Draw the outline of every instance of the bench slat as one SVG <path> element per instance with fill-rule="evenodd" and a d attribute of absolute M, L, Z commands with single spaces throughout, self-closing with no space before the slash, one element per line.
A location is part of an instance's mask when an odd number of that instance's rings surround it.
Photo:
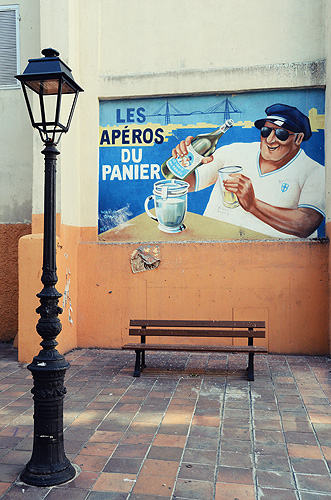
<path fill-rule="evenodd" d="M 143 320 L 131 319 L 130 322 L 130 326 L 139 326 L 162 327 L 189 327 L 222 328 L 265 328 L 265 321 L 231 321 L 197 320 Z"/>
<path fill-rule="evenodd" d="M 265 338 L 265 331 L 260 331 L 253 330 L 249 331 L 237 330 L 214 330 L 210 331 L 201 329 L 180 329 L 170 328 L 165 330 L 159 329 L 149 328 L 145 330 L 129 328 L 129 335 L 133 335 L 135 336 L 139 335 L 152 336 L 168 336 L 187 337 L 185 336 L 194 337 L 244 337 Z"/>
<path fill-rule="evenodd" d="M 235 346 L 231 345 L 227 346 L 207 345 L 182 345 L 178 344 L 174 345 L 170 344 L 152 344 L 132 343 L 123 345 L 121 349 L 130 350 L 151 350 L 155 351 L 159 350 L 166 351 L 183 351 L 216 352 L 231 352 L 254 353 L 258 354 L 267 353 L 267 348 L 260 346 Z"/>

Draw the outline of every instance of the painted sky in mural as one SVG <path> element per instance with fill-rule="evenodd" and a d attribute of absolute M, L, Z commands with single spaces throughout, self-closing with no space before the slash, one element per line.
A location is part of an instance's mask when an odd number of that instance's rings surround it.
<path fill-rule="evenodd" d="M 300 235 L 293 232 L 289 220 L 298 208 L 304 211 L 304 217 L 312 215 L 311 232 L 300 237 L 322 237 L 325 196 L 324 164 L 324 91 L 320 89 L 282 91 L 220 95 L 100 101 L 99 156 L 99 235 L 111 235 L 113 230 L 132 224 L 143 214 L 145 224 L 156 224 L 145 214 L 146 209 L 151 217 L 158 217 L 159 231 L 168 233 L 171 240 L 172 234 L 185 229 L 186 212 L 205 218 L 210 227 L 239 227 L 245 239 L 245 228 L 266 237 L 291 238 Z M 265 109 L 277 102 L 297 108 L 309 118 L 312 134 L 310 138 L 301 142 L 298 153 L 287 163 L 273 172 L 258 159 L 269 142 L 267 154 L 275 154 L 276 144 L 269 145 L 272 134 L 267 138 L 261 138 L 261 131 L 253 125 L 255 121 L 266 117 Z M 166 181 L 160 166 L 171 156 L 172 149 L 187 137 L 213 132 L 228 119 L 233 120 L 233 125 L 218 141 L 213 162 L 199 166 L 188 180 L 191 184 L 190 191 L 186 194 L 185 184 L 171 180 Z M 262 215 L 252 214 L 243 201 L 226 205 L 222 192 L 222 185 L 218 171 L 221 166 L 240 166 L 243 181 L 249 180 L 253 188 L 254 197 L 261 201 L 260 211 L 267 211 Z M 290 141 L 297 140 L 297 136 L 277 142 L 281 152 Z M 279 214 L 273 212 L 275 207 L 282 210 L 280 217 L 286 222 L 280 224 L 275 222 Z M 218 239 L 229 238 L 225 229 Z"/>

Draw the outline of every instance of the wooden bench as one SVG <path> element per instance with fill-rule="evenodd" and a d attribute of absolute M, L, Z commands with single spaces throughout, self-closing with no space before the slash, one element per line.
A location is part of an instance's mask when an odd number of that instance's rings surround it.
<path fill-rule="evenodd" d="M 134 350 L 136 354 L 135 366 L 133 376 L 139 377 L 142 369 L 146 367 L 145 360 L 145 351 L 171 351 L 204 352 L 243 353 L 248 353 L 248 358 L 247 377 L 250 381 L 254 380 L 254 354 L 263 354 L 267 353 L 267 348 L 253 345 L 253 338 L 265 338 L 265 321 L 203 321 L 167 320 L 130 320 L 129 336 L 141 336 L 140 343 L 129 343 L 122 346 L 123 350 Z M 225 337 L 248 338 L 248 345 L 214 345 L 170 344 L 146 343 L 146 337 L 170 337 L 175 338 L 179 337 L 192 338 L 221 338 Z"/>

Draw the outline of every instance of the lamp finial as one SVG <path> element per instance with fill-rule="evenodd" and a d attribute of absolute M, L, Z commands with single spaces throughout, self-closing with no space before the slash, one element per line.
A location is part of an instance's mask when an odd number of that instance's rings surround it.
<path fill-rule="evenodd" d="M 59 56 L 59 52 L 55 49 L 51 48 L 46 48 L 41 51 L 42 55 L 44 55 L 46 57 L 57 57 Z"/>

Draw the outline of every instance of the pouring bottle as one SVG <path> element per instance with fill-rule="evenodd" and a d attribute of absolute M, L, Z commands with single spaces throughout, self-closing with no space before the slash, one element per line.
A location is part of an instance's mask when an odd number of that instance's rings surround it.
<path fill-rule="evenodd" d="M 205 157 L 211 156 L 216 149 L 217 143 L 227 130 L 233 126 L 234 122 L 232 119 L 227 119 L 223 125 L 212 132 L 200 134 L 193 138 L 190 145 L 188 147 L 188 154 L 183 157 L 177 156 L 177 158 L 169 157 L 161 166 L 161 172 L 166 179 L 171 179 L 175 178 L 183 180 L 195 170 L 202 163 L 202 159 Z"/>

